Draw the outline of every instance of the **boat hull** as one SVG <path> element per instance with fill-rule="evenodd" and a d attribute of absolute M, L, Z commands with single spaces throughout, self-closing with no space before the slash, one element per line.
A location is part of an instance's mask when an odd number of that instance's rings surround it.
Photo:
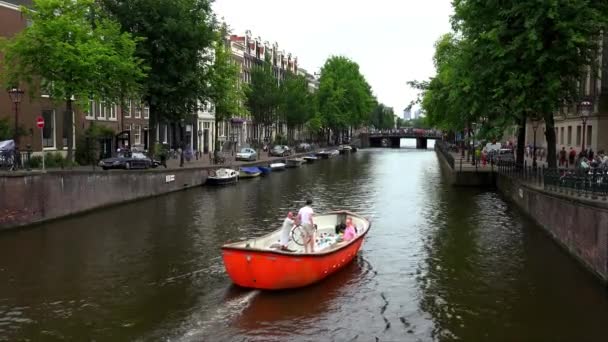
<path fill-rule="evenodd" d="M 224 185 L 233 184 L 237 182 L 238 181 L 238 177 L 234 176 L 236 177 L 226 178 L 220 178 L 208 177 L 205 184 L 208 185 Z"/>
<path fill-rule="evenodd" d="M 330 158 L 330 154 L 328 153 L 320 153 L 316 154 L 317 157 L 323 159 L 328 159 Z"/>
<path fill-rule="evenodd" d="M 344 247 L 326 254 L 292 254 L 269 251 L 234 249 L 223 247 L 222 251 L 224 264 L 227 272 L 234 283 L 242 287 L 270 290 L 277 290 L 304 287 L 319 282 L 349 264 L 356 256 L 363 243 L 365 233 Z"/>
<path fill-rule="evenodd" d="M 259 177 L 262 173 L 261 171 L 259 172 L 254 173 L 242 172 L 243 171 L 239 172 L 239 178 L 243 179 Z"/>

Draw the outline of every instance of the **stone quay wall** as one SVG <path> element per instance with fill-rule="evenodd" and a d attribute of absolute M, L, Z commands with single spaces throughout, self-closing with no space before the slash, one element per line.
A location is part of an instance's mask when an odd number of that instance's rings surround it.
<path fill-rule="evenodd" d="M 530 187 L 504 175 L 497 175 L 497 187 L 505 195 L 514 202 L 538 223 L 549 235 L 587 268 L 599 277 L 604 283 L 608 283 L 608 204 L 595 201 L 587 201 Z"/>
<path fill-rule="evenodd" d="M 18 173 L 0 176 L 0 230 L 25 226 L 80 213 L 99 208 L 163 194 L 201 185 L 206 181 L 207 168 L 186 168 L 182 169 L 159 169 L 135 171 L 62 171 Z"/>

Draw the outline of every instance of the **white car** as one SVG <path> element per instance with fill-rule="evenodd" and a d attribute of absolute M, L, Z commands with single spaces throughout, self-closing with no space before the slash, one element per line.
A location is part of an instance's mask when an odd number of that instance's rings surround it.
<path fill-rule="evenodd" d="M 254 149 L 250 148 L 242 148 L 241 151 L 236 154 L 236 160 L 253 161 L 257 160 L 257 153 Z"/>

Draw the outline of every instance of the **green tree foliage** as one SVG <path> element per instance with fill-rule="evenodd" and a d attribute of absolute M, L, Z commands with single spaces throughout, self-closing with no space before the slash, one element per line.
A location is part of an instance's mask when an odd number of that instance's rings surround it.
<path fill-rule="evenodd" d="M 551 0 L 541 1 L 527 0 L 507 2 L 500 1 L 454 0 L 455 13 L 452 19 L 455 34 L 444 37 L 437 45 L 435 59 L 437 70 L 437 76 L 424 85 L 422 103 L 433 123 L 454 129 L 466 127 L 471 121 L 478 121 L 484 124 L 486 132 L 496 132 L 498 127 L 505 127 L 514 123 L 520 125 L 518 160 L 523 161 L 524 126 L 527 118 L 541 118 L 545 120 L 548 149 L 547 157 L 550 168 L 556 166 L 555 136 L 553 116 L 562 105 L 577 103 L 585 93 L 580 87 L 589 71 L 596 74 L 598 66 L 597 57 L 603 31 L 608 23 L 608 3 L 604 1 L 572 0 Z"/>
<path fill-rule="evenodd" d="M 214 60 L 207 76 L 209 83 L 209 98 L 215 105 L 215 130 L 214 139 L 215 150 L 219 152 L 219 147 L 218 126 L 219 122 L 229 119 L 236 113 L 242 113 L 245 96 L 243 88 L 239 83 L 239 67 L 232 58 L 230 48 L 226 43 L 225 37 L 228 31 L 226 25 L 223 25 L 216 33 L 214 45 Z"/>
<path fill-rule="evenodd" d="M 371 126 L 377 129 L 390 129 L 395 127 L 394 111 L 392 107 L 388 107 L 381 103 L 378 103 L 374 109 L 371 113 L 370 117 L 369 122 Z"/>
<path fill-rule="evenodd" d="M 33 23 L 11 40 L 2 42 L 2 51 L 5 56 L 3 68 L 3 77 L 6 84 L 27 83 L 30 91 L 39 96 L 41 80 L 47 85 L 45 91 L 53 100 L 65 101 L 66 113 L 71 113 L 75 98 L 79 104 L 87 104 L 89 98 L 101 98 L 115 102 L 120 98 L 117 85 L 121 84 L 130 89 L 135 89 L 137 83 L 144 75 L 140 66 L 140 60 L 134 57 L 136 42 L 129 34 L 120 32 L 120 26 L 115 22 L 98 15 L 100 12 L 95 0 L 34 0 L 34 10 L 22 8 L 24 15 Z M 73 132 L 67 129 L 68 160 L 72 160 Z M 69 114 L 66 121 L 67 127 L 73 127 L 73 115 Z"/>
<path fill-rule="evenodd" d="M 137 46 L 137 54 L 149 69 L 148 75 L 144 83 L 143 99 L 150 105 L 150 127 L 154 127 L 160 122 L 176 122 L 192 114 L 198 109 L 198 105 L 208 98 L 208 84 L 206 76 L 209 54 L 204 53 L 211 50 L 214 39 L 215 20 L 209 0 L 101 0 L 105 7 L 121 24 L 123 29 L 144 40 Z M 156 141 L 155 130 L 150 129 L 150 138 L 152 145 Z"/>
<path fill-rule="evenodd" d="M 293 130 L 297 127 L 301 127 L 307 122 L 313 118 L 314 114 L 314 103 L 313 97 L 308 88 L 308 80 L 303 76 L 288 74 L 285 80 L 280 87 L 281 100 L 279 107 L 279 111 L 283 116 L 288 129 L 288 138 L 293 140 Z"/>
<path fill-rule="evenodd" d="M 277 121 L 277 110 L 279 106 L 281 98 L 278 81 L 273 74 L 273 69 L 268 56 L 262 64 L 254 66 L 251 72 L 251 83 L 246 90 L 246 103 L 253 118 L 256 126 L 262 125 L 267 128 Z M 261 139 L 259 130 L 256 134 L 256 139 Z"/>
<path fill-rule="evenodd" d="M 9 120 L 6 118 L 0 118 L 0 141 L 5 140 L 12 139 L 13 135 L 13 129 L 11 128 Z"/>
<path fill-rule="evenodd" d="M 369 85 L 362 74 L 360 72 L 358 64 L 345 57 L 339 56 L 329 58 L 324 65 L 322 69 L 317 93 L 318 109 L 323 121 L 324 125 L 335 132 L 341 132 L 351 127 L 356 128 L 369 121 L 369 115 L 374 108 L 375 102 Z"/>

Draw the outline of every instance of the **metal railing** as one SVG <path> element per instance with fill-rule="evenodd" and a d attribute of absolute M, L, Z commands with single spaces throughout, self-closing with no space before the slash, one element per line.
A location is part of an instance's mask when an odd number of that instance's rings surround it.
<path fill-rule="evenodd" d="M 608 169 L 604 168 L 586 169 L 551 168 L 541 167 L 533 167 L 526 164 L 522 165 L 518 165 L 514 162 L 499 163 L 497 169 L 500 174 L 517 180 L 521 182 L 535 187 L 539 187 L 547 191 L 576 197 L 593 199 L 608 200 Z"/>
<path fill-rule="evenodd" d="M 435 150 L 440 152 L 445 158 L 450 166 L 454 171 L 455 168 L 455 160 L 452 154 L 450 153 L 449 148 L 447 145 L 444 141 L 439 141 L 439 140 L 435 142 Z"/>

